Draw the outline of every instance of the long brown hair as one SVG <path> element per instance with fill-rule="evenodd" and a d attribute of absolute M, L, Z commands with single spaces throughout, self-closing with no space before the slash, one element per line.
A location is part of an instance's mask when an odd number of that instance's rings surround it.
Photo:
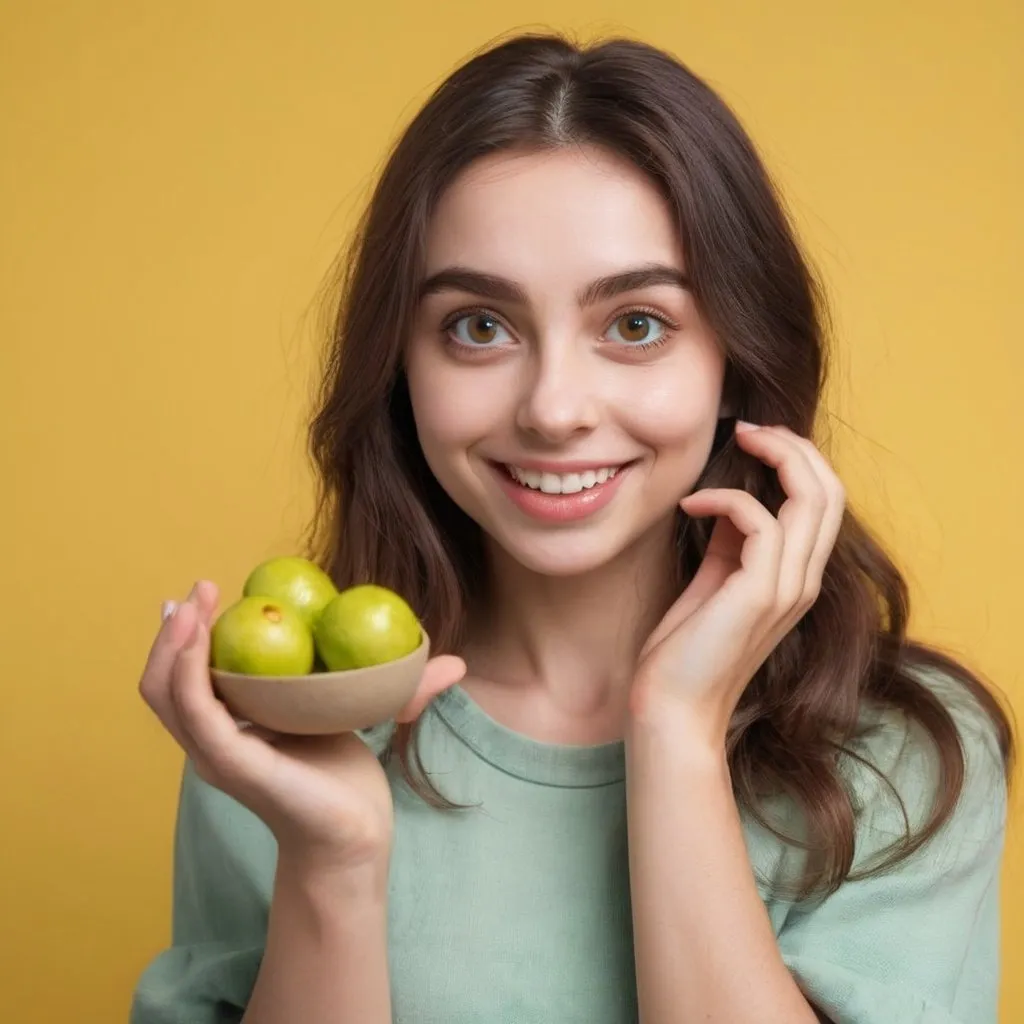
<path fill-rule="evenodd" d="M 726 350 L 726 397 L 736 413 L 753 422 L 785 425 L 806 437 L 813 432 L 825 378 L 825 301 L 749 136 L 719 96 L 673 57 L 641 42 L 618 39 L 582 48 L 560 36 L 525 35 L 485 50 L 452 73 L 417 114 L 391 153 L 350 249 L 342 255 L 328 292 L 331 340 L 324 363 L 322 391 L 310 431 L 310 449 L 320 480 L 308 549 L 342 587 L 370 579 L 402 593 L 417 610 L 438 651 L 459 651 L 467 605 L 482 576 L 482 533 L 436 483 L 418 444 L 403 369 L 403 350 L 417 303 L 429 218 L 443 190 L 476 158 L 508 148 L 540 150 L 579 144 L 599 146 L 632 160 L 662 189 L 676 217 L 696 300 Z M 799 844 L 814 852 L 799 891 L 832 890 L 852 873 L 856 811 L 838 757 L 854 737 L 864 701 L 899 710 L 926 730 L 938 752 L 941 788 L 925 826 L 906 836 L 874 870 L 890 866 L 922 846 L 951 815 L 963 786 L 965 757 L 948 707 L 919 678 L 919 670 L 937 670 L 962 684 L 990 717 L 1009 773 L 1013 747 L 1008 717 L 984 685 L 956 661 L 907 639 L 908 590 L 896 566 L 855 516 L 847 512 L 816 603 L 758 672 L 743 696 L 731 729 L 729 757 L 737 800 L 757 817 L 768 793 L 788 794 L 802 810 L 806 831 Z M 727 442 L 711 460 L 697 486 L 743 487 L 776 513 L 784 497 L 775 473 Z M 434 806 L 448 806 L 419 763 L 413 728 L 401 726 L 390 748 L 410 785 Z M 680 516 L 679 561 L 685 579 L 695 571 L 706 547 L 710 526 Z"/>

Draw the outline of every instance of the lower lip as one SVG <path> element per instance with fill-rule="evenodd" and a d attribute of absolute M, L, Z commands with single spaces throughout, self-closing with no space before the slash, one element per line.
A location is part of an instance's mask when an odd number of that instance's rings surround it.
<path fill-rule="evenodd" d="M 491 465 L 504 492 L 516 507 L 532 518 L 553 523 L 570 522 L 582 519 L 594 514 L 606 506 L 614 496 L 623 478 L 631 467 L 627 465 L 620 468 L 616 475 L 604 483 L 572 494 L 550 494 L 518 484 L 503 466 Z"/>

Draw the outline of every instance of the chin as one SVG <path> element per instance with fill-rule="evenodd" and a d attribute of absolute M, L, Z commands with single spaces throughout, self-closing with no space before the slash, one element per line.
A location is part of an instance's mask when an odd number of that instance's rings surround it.
<path fill-rule="evenodd" d="M 510 535 L 504 531 L 488 532 L 491 539 L 507 556 L 529 571 L 544 576 L 563 578 L 586 575 L 606 567 L 624 555 L 638 541 L 636 537 L 621 535 L 616 531 L 597 529 L 579 532 L 575 537 L 567 532 L 551 531 L 545 537 L 536 534 Z"/>
<path fill-rule="evenodd" d="M 519 549 L 504 547 L 505 553 L 526 569 L 538 575 L 556 578 L 568 578 L 586 575 L 598 570 L 612 561 L 619 552 L 569 551 L 545 551 L 533 546 Z"/>

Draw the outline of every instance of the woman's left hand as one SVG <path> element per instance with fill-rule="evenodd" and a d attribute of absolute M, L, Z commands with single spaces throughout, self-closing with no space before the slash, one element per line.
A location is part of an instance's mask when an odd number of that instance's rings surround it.
<path fill-rule="evenodd" d="M 694 492 L 679 503 L 689 517 L 718 517 L 706 553 L 696 574 L 651 635 L 641 653 L 631 693 L 631 710 L 634 721 L 653 720 L 670 710 L 676 721 L 681 713 L 698 738 L 723 749 L 730 719 L 745 687 L 774 648 L 814 603 L 844 515 L 845 491 L 834 471 L 813 444 L 783 426 L 758 427 L 740 422 L 735 429 L 737 445 L 776 469 L 787 498 L 776 519 L 752 494 L 732 489 L 710 489 Z"/>

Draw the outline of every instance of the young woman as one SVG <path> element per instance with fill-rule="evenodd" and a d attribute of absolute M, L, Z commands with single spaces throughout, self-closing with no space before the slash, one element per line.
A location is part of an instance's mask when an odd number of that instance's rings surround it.
<path fill-rule="evenodd" d="M 173 945 L 145 971 L 134 1000 L 134 1024 L 416 1024 L 582 1022 L 589 1024 L 811 1024 L 982 1024 L 996 1019 L 1000 867 L 1011 734 L 999 705 L 963 667 L 907 639 L 907 588 L 892 563 L 847 508 L 837 476 L 811 440 L 824 378 L 821 298 L 752 144 L 720 98 L 671 56 L 629 40 L 581 49 L 559 38 L 525 36 L 478 55 L 441 85 L 392 152 L 340 280 L 336 325 L 310 441 L 323 489 L 310 547 L 341 587 L 370 579 L 399 591 L 413 603 L 438 651 L 405 713 L 367 735 L 295 740 L 242 730 L 213 695 L 206 666 L 217 588 L 200 581 L 159 630 L 140 690 L 187 755 L 177 834 Z"/>

